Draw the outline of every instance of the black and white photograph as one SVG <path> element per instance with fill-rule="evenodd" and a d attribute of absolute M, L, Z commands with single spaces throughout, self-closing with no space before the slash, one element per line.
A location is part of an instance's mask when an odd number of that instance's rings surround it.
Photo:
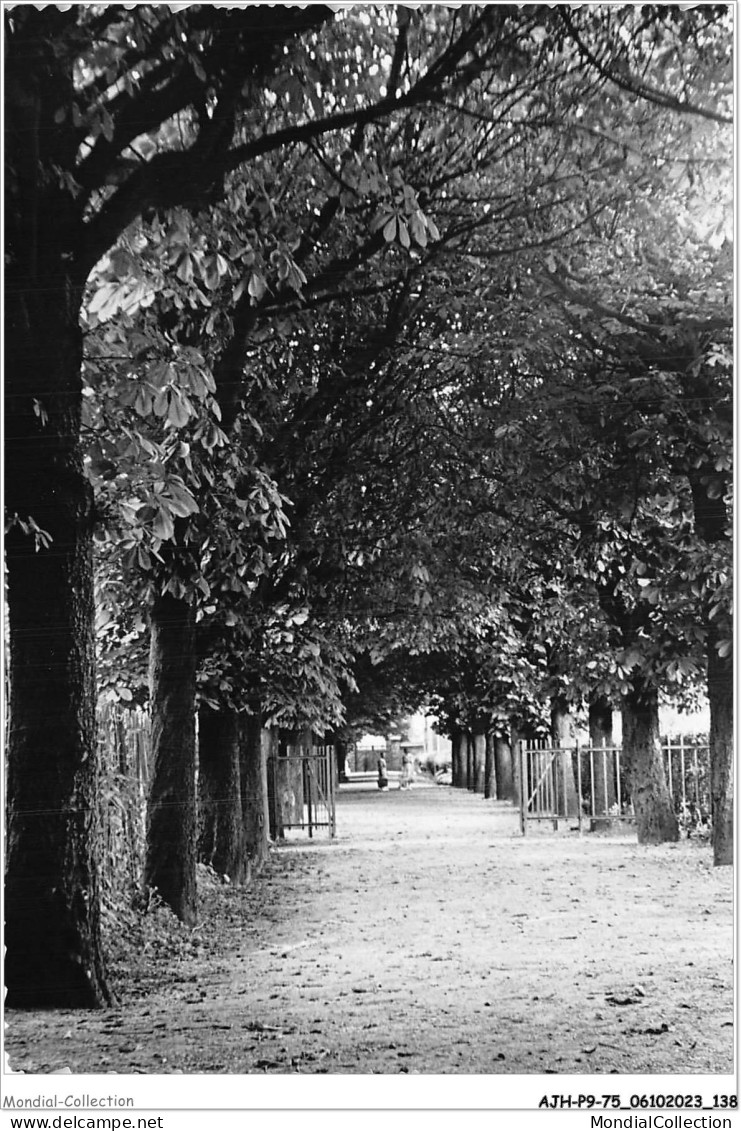
<path fill-rule="evenodd" d="M 16 1127 L 244 1127 L 252 1109 L 356 1109 L 489 1111 L 560 1127 L 736 1128 L 733 597 L 735 4 L 595 3 L 3 3 L 4 207 L 4 878 L 3 1131 Z"/>

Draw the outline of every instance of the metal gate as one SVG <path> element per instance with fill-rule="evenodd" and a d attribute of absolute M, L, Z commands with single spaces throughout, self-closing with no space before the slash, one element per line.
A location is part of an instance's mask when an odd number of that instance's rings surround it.
<path fill-rule="evenodd" d="M 270 832 L 273 839 L 283 839 L 294 830 L 305 831 L 311 839 L 317 830 L 327 830 L 329 837 L 334 837 L 336 830 L 335 806 L 336 764 L 333 745 L 313 746 L 287 745 L 281 752 L 271 754 L 268 760 L 268 785 Z"/>
<path fill-rule="evenodd" d="M 596 822 L 607 820 L 633 821 L 634 817 L 619 746 L 593 746 L 553 747 L 545 741 L 522 741 L 519 745 L 520 813 L 522 833 L 526 832 L 528 821 L 550 821 L 556 831 L 561 820 L 576 820 L 580 832 L 585 819 L 594 828 Z M 668 789 L 678 816 L 686 822 L 707 820 L 710 814 L 709 747 L 704 743 L 664 740 L 662 744 Z"/>
<path fill-rule="evenodd" d="M 572 748 L 551 746 L 545 741 L 520 741 L 519 746 L 520 814 L 521 831 L 525 834 L 528 821 L 551 821 L 554 829 L 558 830 L 559 820 L 576 819 L 581 831 L 582 807 L 580 800 L 582 793 L 581 770 L 581 760 L 578 756 L 574 759 Z M 576 782 L 573 770 L 575 760 L 577 769 Z"/>

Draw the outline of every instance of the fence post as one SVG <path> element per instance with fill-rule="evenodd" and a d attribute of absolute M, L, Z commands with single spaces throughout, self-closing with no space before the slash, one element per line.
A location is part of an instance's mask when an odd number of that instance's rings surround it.
<path fill-rule="evenodd" d="M 608 764 L 606 748 L 603 746 L 602 754 L 603 772 L 604 811 L 607 816 L 610 812 L 608 782 Z M 619 782 L 619 758 L 616 748 L 614 752 L 616 757 L 615 773 Z M 617 789 L 619 795 L 619 783 Z"/>
<path fill-rule="evenodd" d="M 672 801 L 674 797 L 673 780 L 673 774 L 672 757 L 673 747 L 671 737 L 667 737 L 667 746 L 666 744 L 668 767 L 668 788 Z"/>
<path fill-rule="evenodd" d="M 622 811 L 621 774 L 621 747 L 615 747 L 616 763 L 616 787 L 618 811 L 618 817 L 622 816 Z"/>
<path fill-rule="evenodd" d="M 327 796 L 329 831 L 330 838 L 334 838 L 336 834 L 336 811 L 335 807 L 336 785 L 336 779 L 332 777 L 332 767 L 330 765 L 328 775 L 328 792 Z M 327 747 L 327 757 L 332 757 L 333 753 L 333 748 Z M 336 760 L 332 759 L 335 768 L 336 770 Z"/>
<path fill-rule="evenodd" d="M 521 832 L 523 836 L 527 834 L 527 768 L 525 764 L 526 753 L 525 750 L 525 742 L 522 740 L 517 740 L 517 745 L 518 755 L 516 759 L 516 764 L 519 770 L 520 786 L 519 792 L 520 796 L 520 820 Z"/>
<path fill-rule="evenodd" d="M 579 742 L 577 741 L 575 747 L 575 754 L 577 769 L 577 797 L 578 825 L 579 835 L 582 836 L 582 784 L 581 761 L 581 754 Z"/>
<path fill-rule="evenodd" d="M 305 791 L 305 797 L 307 808 L 308 834 L 309 838 L 313 840 L 313 787 L 311 758 L 310 756 L 312 747 L 301 746 L 300 751 L 304 773 Z"/>

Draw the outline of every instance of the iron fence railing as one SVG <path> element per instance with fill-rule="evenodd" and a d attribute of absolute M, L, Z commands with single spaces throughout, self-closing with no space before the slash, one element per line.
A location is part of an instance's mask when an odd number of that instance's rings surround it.
<path fill-rule="evenodd" d="M 268 792 L 271 836 L 277 840 L 285 838 L 286 834 L 294 830 L 305 831 L 311 839 L 318 830 L 326 830 L 330 837 L 334 837 L 336 830 L 335 798 L 336 784 L 336 761 L 333 745 L 298 746 L 288 745 L 282 750 L 269 756 L 268 763 Z"/>
<path fill-rule="evenodd" d="M 576 819 L 580 830 L 583 821 L 607 820 L 632 821 L 634 817 L 622 746 L 552 746 L 545 739 L 519 743 L 520 807 L 522 832 L 526 831 L 528 822 L 550 821 L 557 830 L 559 821 Z M 666 783 L 676 812 L 682 824 L 688 828 L 709 824 L 711 812 L 709 744 L 680 737 L 675 739 L 665 738 L 662 742 Z"/>

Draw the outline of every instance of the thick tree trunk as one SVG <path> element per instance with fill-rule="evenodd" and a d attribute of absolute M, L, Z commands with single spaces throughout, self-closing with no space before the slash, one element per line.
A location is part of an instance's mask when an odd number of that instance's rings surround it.
<path fill-rule="evenodd" d="M 496 736 L 494 743 L 495 770 L 497 786 L 497 798 L 501 800 L 516 801 L 516 794 L 515 777 L 513 764 L 512 747 L 510 740 L 506 737 Z"/>
<path fill-rule="evenodd" d="M 240 761 L 243 824 L 247 852 L 253 872 L 260 871 L 267 861 L 269 852 L 269 834 L 270 824 L 268 798 L 267 762 L 271 746 L 271 732 L 262 727 L 261 711 L 241 716 Z"/>
<path fill-rule="evenodd" d="M 708 648 L 708 673 L 707 684 L 710 709 L 710 732 L 712 816 L 714 865 L 732 865 L 734 844 L 733 830 L 734 764 L 733 731 L 734 676 L 732 654 L 724 658 L 719 656 L 711 632 Z"/>
<path fill-rule="evenodd" d="M 485 799 L 493 799 L 497 797 L 497 782 L 495 752 L 495 734 L 491 731 L 487 731 L 485 738 L 484 784 L 484 795 Z"/>
<path fill-rule="evenodd" d="M 551 739 L 554 746 L 562 748 L 562 753 L 558 755 L 554 768 L 555 789 L 557 800 L 557 812 L 564 816 L 573 817 L 578 815 L 581 801 L 577 794 L 574 772 L 572 749 L 575 745 L 575 724 L 567 701 L 558 697 L 554 697 L 551 706 Z"/>
<path fill-rule="evenodd" d="M 486 746 L 486 734 L 472 734 L 471 739 L 473 750 L 473 775 L 472 787 L 475 793 L 485 793 L 485 768 Z"/>
<path fill-rule="evenodd" d="M 465 772 L 464 751 L 468 751 L 465 745 L 465 736 L 463 731 L 457 728 L 455 728 L 451 736 L 451 758 L 452 762 L 451 769 L 452 786 L 460 788 L 465 788 Z"/>
<path fill-rule="evenodd" d="M 523 778 L 523 769 L 522 744 L 524 740 L 521 730 L 517 726 L 513 726 L 511 733 L 511 748 L 514 794 L 513 801 L 518 807 L 528 799 L 528 783 Z"/>
<path fill-rule="evenodd" d="M 147 838 L 145 868 L 145 881 L 185 924 L 195 924 L 197 911 L 196 872 L 197 810 L 196 793 L 195 692 L 196 688 L 195 607 L 191 602 L 165 594 L 154 599 L 151 608 L 150 684 L 152 768 L 147 814 Z"/>
<path fill-rule="evenodd" d="M 613 710 L 610 702 L 600 697 L 594 697 L 589 704 L 589 724 L 590 744 L 594 751 L 590 759 L 589 770 L 592 779 L 590 783 L 594 798 L 594 815 L 607 815 L 617 802 L 615 768 L 615 754 L 600 753 L 600 749 L 613 747 Z"/>
<path fill-rule="evenodd" d="M 734 793 L 733 740 L 733 697 L 734 685 L 733 652 L 722 658 L 718 653 L 719 633 L 717 616 L 713 617 L 709 608 L 705 611 L 708 633 L 707 688 L 710 711 L 710 754 L 714 865 L 733 864 L 733 797 Z M 729 571 L 732 567 L 731 519 L 722 500 L 726 492 L 711 499 L 708 495 L 708 482 L 717 482 L 717 472 L 708 480 L 706 467 L 698 462 L 688 474 L 693 498 L 696 531 L 709 545 L 726 545 Z M 729 446 L 732 433 L 731 408 L 723 409 L 723 423 L 727 431 Z M 716 390 L 704 387 L 703 392 L 711 393 L 710 401 L 715 399 Z M 727 629 L 728 636 L 732 631 L 729 613 Z"/>
<path fill-rule="evenodd" d="M 52 9 L 24 15 L 28 38 L 14 37 L 6 61 L 6 159 L 12 175 L 6 178 L 5 367 L 5 502 L 9 528 L 5 542 L 9 635 L 9 708 L 7 734 L 7 836 L 5 898 L 5 978 L 8 1007 L 97 1007 L 110 1002 L 101 952 L 98 878 L 94 855 L 98 806 L 95 725 L 94 613 L 92 562 L 93 498 L 84 474 L 80 441 L 82 345 L 79 316 L 83 280 L 73 277 L 82 228 L 73 196 L 60 188 L 49 150 L 72 142 L 71 130 L 53 123 L 56 104 L 46 87 L 68 106 L 72 95 L 72 75 L 57 73 L 69 64 L 51 50 L 46 31 L 75 18 Z M 51 544 L 36 545 L 31 523 L 51 536 Z"/>
<path fill-rule="evenodd" d="M 233 883 L 242 883 L 248 878 L 250 869 L 246 851 L 242 812 L 239 755 L 239 716 L 232 708 L 224 707 L 218 711 L 203 703 L 198 714 L 198 797 L 199 831 L 198 858 L 223 875 L 227 875 Z"/>
<path fill-rule="evenodd" d="M 464 739 L 465 743 L 465 757 L 464 761 L 465 769 L 465 787 L 471 792 L 474 787 L 474 748 L 473 737 L 470 731 L 466 730 Z"/>
<path fill-rule="evenodd" d="M 706 609 L 706 623 L 708 631 L 707 687 L 710 710 L 710 751 L 714 865 L 733 864 L 733 756 L 733 699 L 734 685 L 733 652 L 724 658 L 718 654 L 719 632 L 719 618 L 708 605 Z M 726 548 L 728 572 L 732 569 L 733 557 L 731 518 L 724 501 L 727 494 L 727 472 L 722 477 L 722 491 L 718 491 L 718 471 L 709 478 L 702 460 L 690 463 L 688 476 L 692 493 L 696 531 L 709 545 Z M 719 425 L 724 431 L 730 451 L 733 432 L 732 404 L 730 400 L 724 405 L 718 405 Z M 712 387 L 712 380 L 708 379 L 700 385 L 700 391 L 707 396 L 710 403 L 716 403 L 718 390 Z M 732 633 L 731 615 L 727 613 L 726 636 Z M 711 482 L 715 485 L 714 498 L 709 498 L 708 491 Z M 700 451 L 699 456 L 707 458 L 708 453 Z"/>
<path fill-rule="evenodd" d="M 15 529 L 5 538 L 10 650 L 7 764 L 7 839 L 5 893 L 5 979 L 8 1007 L 90 1008 L 110 1002 L 101 954 L 98 875 L 95 857 L 98 811 L 90 503 L 80 467 L 72 454 L 38 448 L 39 462 L 25 473 L 31 478 L 27 513 L 31 513 L 54 538 L 52 546 L 35 552 L 32 539 Z M 19 492 L 14 489 L 12 507 L 18 506 Z M 20 472 L 16 461 L 12 479 Z"/>
<path fill-rule="evenodd" d="M 337 779 L 339 783 L 347 782 L 347 756 L 348 746 L 346 740 L 339 738 L 335 738 L 334 743 L 334 750 L 336 763 Z"/>
<path fill-rule="evenodd" d="M 624 698 L 622 710 L 623 752 L 630 785 L 631 798 L 635 811 L 639 844 L 651 844 L 678 841 L 679 832 L 668 789 L 660 740 L 658 700 L 658 691 L 635 678 L 631 692 Z"/>

